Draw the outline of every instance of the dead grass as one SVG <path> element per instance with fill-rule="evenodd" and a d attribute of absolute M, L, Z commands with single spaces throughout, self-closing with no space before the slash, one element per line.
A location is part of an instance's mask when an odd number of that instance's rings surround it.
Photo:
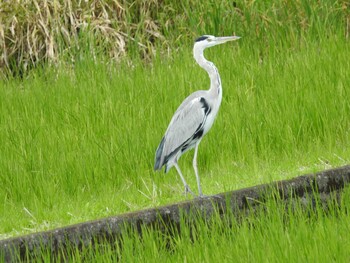
<path fill-rule="evenodd" d="M 151 11 L 158 1 L 136 1 L 132 3 L 124 3 L 116 1 L 78 1 L 18 0 L 16 1 L 3 1 L 0 5 L 0 45 L 2 50 L 0 60 L 0 68 L 12 71 L 26 71 L 41 61 L 55 62 L 63 55 L 68 56 L 73 59 L 79 49 L 85 46 L 87 39 L 94 42 L 101 50 L 89 50 L 93 52 L 104 51 L 110 58 L 117 59 L 127 53 L 127 47 L 132 43 L 137 45 L 139 54 L 145 57 L 153 51 L 152 38 L 162 38 L 158 27 L 151 15 Z M 129 9 L 141 10 L 137 19 L 130 17 Z"/>
<path fill-rule="evenodd" d="M 168 52 L 170 47 L 174 48 L 200 34 L 231 34 L 235 32 L 250 38 L 265 38 L 274 34 L 273 40 L 283 37 L 289 37 L 292 45 L 299 35 L 312 29 L 323 28 L 329 28 L 329 33 L 335 28 L 342 30 L 345 37 L 349 37 L 349 25 L 350 17 L 349 4 L 347 0 L 335 1 L 304 1 L 281 0 L 270 3 L 249 0 L 233 1 L 212 1 L 200 2 L 196 0 L 187 0 L 179 2 L 167 0 L 139 0 L 131 1 L 109 0 L 2 0 L 0 4 L 0 75 L 21 75 L 42 62 L 56 63 L 63 58 L 67 61 L 74 62 L 82 51 L 96 58 L 100 53 L 113 60 L 118 60 L 127 54 L 132 57 L 137 56 L 147 60 L 155 54 L 155 47 L 159 46 L 161 51 Z M 268 46 L 267 41 L 263 43 Z"/>

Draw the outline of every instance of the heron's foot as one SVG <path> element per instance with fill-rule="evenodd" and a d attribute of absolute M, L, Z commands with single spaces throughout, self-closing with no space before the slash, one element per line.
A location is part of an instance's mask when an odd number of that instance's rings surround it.
<path fill-rule="evenodd" d="M 185 185 L 185 193 L 186 197 L 189 192 L 192 196 L 196 196 L 195 195 L 189 187 L 188 185 Z"/>

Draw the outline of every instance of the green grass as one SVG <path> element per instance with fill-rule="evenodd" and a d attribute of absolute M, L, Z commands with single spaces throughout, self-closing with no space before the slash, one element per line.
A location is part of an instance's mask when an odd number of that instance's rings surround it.
<path fill-rule="evenodd" d="M 222 218 L 214 215 L 213 220 L 205 220 L 198 218 L 193 225 L 181 221 L 180 231 L 174 230 L 168 233 L 147 229 L 142 229 L 142 238 L 134 230 L 124 233 L 122 240 L 115 244 L 101 243 L 87 246 L 79 250 L 75 248 L 69 248 L 69 253 L 58 255 L 56 259 L 72 262 L 204 262 L 338 262 L 348 262 L 350 258 L 348 252 L 350 241 L 348 234 L 350 230 L 349 212 L 350 196 L 350 188 L 347 187 L 338 204 L 329 199 L 328 208 L 326 212 L 318 202 L 313 208 L 303 206 L 299 203 L 283 203 L 279 200 L 270 198 L 259 207 L 256 212 L 238 220 L 228 213 Z M 51 262 L 53 258 L 49 251 L 42 251 L 37 262 Z"/>
<path fill-rule="evenodd" d="M 316 210 L 301 209 L 301 205 L 295 205 L 286 209 L 283 204 L 271 200 L 267 201 L 256 215 L 252 215 L 240 222 L 228 216 L 223 220 L 217 219 L 208 224 L 200 220 L 196 222 L 196 227 L 192 228 L 192 232 L 185 226 L 183 232 L 173 237 L 166 243 L 167 237 L 153 231 L 146 231 L 142 241 L 132 236 L 123 240 L 124 250 L 114 253 L 125 262 L 147 262 L 150 258 L 154 262 L 161 260 L 168 262 L 212 262 L 216 261 L 225 262 L 329 262 L 336 261 L 345 262 L 349 260 L 348 249 L 350 241 L 347 235 L 350 229 L 348 210 L 349 206 L 349 188 L 343 197 L 341 208 L 331 205 L 327 214 L 318 205 Z M 98 251 L 95 255 L 101 255 Z"/>
<path fill-rule="evenodd" d="M 343 1 L 290 1 L 237 1 L 237 8 L 227 1 L 215 2 L 209 1 L 202 5 L 191 1 L 182 1 L 181 6 L 177 5 L 156 16 L 160 31 L 166 37 L 164 43 L 157 42 L 148 50 L 158 50 L 149 63 L 136 58 L 139 50 L 136 44 L 127 47 L 129 57 L 117 65 L 104 53 L 110 45 L 95 47 L 88 33 L 80 47 L 58 54 L 59 62 L 49 66 L 39 63 L 33 71 L 0 82 L 0 239 L 67 225 L 135 210 L 167 204 L 185 199 L 182 183 L 173 169 L 167 174 L 153 172 L 154 153 L 174 112 L 183 99 L 195 90 L 208 88 L 209 81 L 205 72 L 196 65 L 192 57 L 192 40 L 194 35 L 205 33 L 220 35 L 236 34 L 243 37 L 239 41 L 207 50 L 205 55 L 216 64 L 221 74 L 224 94 L 221 109 L 212 129 L 200 144 L 198 164 L 204 193 L 208 195 L 288 178 L 333 167 L 349 164 L 350 154 L 350 74 L 350 49 L 348 35 L 349 6 Z M 166 250 L 163 236 L 156 232 L 146 232 L 142 242 L 132 234 L 124 240 L 124 249 L 115 251 L 113 247 L 87 248 L 81 253 L 69 255 L 75 261 L 94 260 L 120 257 L 125 261 L 188 261 L 263 262 L 268 261 L 315 262 L 348 261 L 349 234 L 348 190 L 344 197 L 344 208 L 325 214 L 320 209 L 314 215 L 300 212 L 295 215 L 287 215 L 287 222 L 282 220 L 285 215 L 278 203 L 270 203 L 266 213 L 246 220 L 238 227 L 224 231 L 219 219 L 209 228 L 201 221 L 193 243 L 189 237 L 188 229 L 171 241 L 172 251 Z M 191 164 L 193 153 L 188 153 L 180 159 L 180 165 L 187 180 L 193 190 L 197 190 L 195 178 Z M 140 28 L 138 39 L 150 41 Z"/>
<path fill-rule="evenodd" d="M 290 207 L 286 211 L 284 206 L 279 202 L 267 201 L 256 215 L 250 216 L 241 222 L 238 222 L 231 217 L 226 217 L 224 221 L 214 220 L 208 224 L 200 220 L 196 223 L 196 227 L 191 232 L 185 227 L 183 232 L 171 239 L 170 244 L 165 243 L 166 238 L 158 233 L 149 231 L 141 242 L 133 237 L 124 241 L 125 249 L 117 254 L 124 261 L 148 261 L 144 259 L 152 259 L 156 262 L 163 259 L 167 262 L 212 262 L 216 261 L 225 262 L 328 262 L 336 260 L 345 262 L 349 260 L 348 249 L 350 242 L 347 234 L 350 229 L 348 210 L 349 198 L 349 188 L 343 197 L 341 209 L 333 205 L 327 215 L 319 206 L 309 214 L 298 205 L 294 206 L 294 211 Z"/>
<path fill-rule="evenodd" d="M 115 66 L 102 62 L 96 64 L 88 60 L 78 61 L 74 69 L 65 68 L 37 70 L 27 78 L 22 80 L 14 79 L 0 84 L 0 171 L 0 181 L 2 188 L 0 192 L 0 233 L 4 237 L 37 231 L 143 208 L 155 206 L 185 199 L 181 182 L 174 169 L 167 174 L 153 172 L 154 153 L 173 113 L 184 98 L 195 90 L 208 88 L 208 77 L 194 62 L 191 53 L 192 46 L 188 46 L 172 58 L 157 57 L 150 66 L 136 61 L 132 67 L 122 64 Z M 350 80 L 349 44 L 342 37 L 321 38 L 317 41 L 304 41 L 293 49 L 273 46 L 264 51 L 245 37 L 236 43 L 212 48 L 206 52 L 206 56 L 215 62 L 221 74 L 224 92 L 222 106 L 215 124 L 200 146 L 198 162 L 204 194 L 211 194 L 292 177 L 308 172 L 312 172 L 349 163 L 350 95 L 348 88 Z M 179 161 L 185 176 L 194 190 L 196 185 L 191 163 L 192 153 L 188 153 Z"/>

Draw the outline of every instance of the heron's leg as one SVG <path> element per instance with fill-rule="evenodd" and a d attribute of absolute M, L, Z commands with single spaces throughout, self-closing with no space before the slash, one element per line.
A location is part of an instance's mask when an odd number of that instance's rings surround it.
<path fill-rule="evenodd" d="M 182 181 L 184 185 L 185 189 L 185 194 L 189 193 L 188 192 L 194 196 L 194 194 L 189 187 L 183 176 L 181 171 L 176 161 L 174 164 L 174 165 L 178 173 L 179 174 Z"/>
<path fill-rule="evenodd" d="M 193 161 L 193 166 L 195 173 L 197 181 L 198 189 L 198 191 L 199 197 L 203 197 L 202 188 L 201 190 L 200 180 L 198 172 L 197 163 L 197 157 L 199 142 L 198 142 L 195 147 L 195 149 Z"/>

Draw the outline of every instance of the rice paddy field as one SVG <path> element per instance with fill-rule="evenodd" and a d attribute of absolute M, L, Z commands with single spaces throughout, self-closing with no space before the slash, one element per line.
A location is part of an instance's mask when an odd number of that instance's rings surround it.
<path fill-rule="evenodd" d="M 137 52 L 138 45 L 131 46 L 118 61 L 103 53 L 98 45 L 87 41 L 74 55 L 65 53 L 54 64 L 46 59 L 23 74 L 21 65 L 14 69 L 12 64 L 4 71 L 13 70 L 14 74 L 7 75 L 0 80 L 0 239 L 54 228 L 117 214 L 171 203 L 192 198 L 183 194 L 183 185 L 174 168 L 167 174 L 153 172 L 155 151 L 175 110 L 186 96 L 199 89 L 209 89 L 209 77 L 194 61 L 192 55 L 193 39 L 202 34 L 229 35 L 233 32 L 243 38 L 238 41 L 205 50 L 206 57 L 215 63 L 221 75 L 223 87 L 223 100 L 216 122 L 199 147 L 198 163 L 203 192 L 208 195 L 288 178 L 350 163 L 350 44 L 349 40 L 350 8 L 346 1 L 282 1 L 258 3 L 254 1 L 238 1 L 231 17 L 224 1 L 219 4 L 196 4 L 192 14 L 189 7 L 196 2 L 184 1 L 181 7 L 186 20 L 173 16 L 177 26 L 172 32 L 159 17 L 159 30 L 164 36 L 155 41 L 147 58 Z M 349 262 L 350 227 L 348 211 L 349 195 L 346 189 L 341 208 L 333 207 L 331 214 L 320 211 L 312 215 L 299 212 L 288 215 L 287 222 L 283 220 L 285 211 L 278 204 L 271 202 L 266 213 L 248 219 L 236 227 L 224 228 L 220 220 L 209 227 L 199 221 L 195 237 L 183 233 L 172 238 L 170 250 L 158 232 L 146 232 L 142 242 L 133 234 L 123 240 L 123 250 L 105 245 L 105 249 L 91 247 L 80 253 L 73 253 L 69 259 L 78 262 L 120 260 L 124 261 L 211 262 L 215 261 L 234 262 L 304 262 Z M 182 156 L 179 163 L 190 186 L 195 190 L 196 182 L 192 166 L 193 151 Z M 44 260 L 50 260 L 49 255 L 43 254 Z"/>

